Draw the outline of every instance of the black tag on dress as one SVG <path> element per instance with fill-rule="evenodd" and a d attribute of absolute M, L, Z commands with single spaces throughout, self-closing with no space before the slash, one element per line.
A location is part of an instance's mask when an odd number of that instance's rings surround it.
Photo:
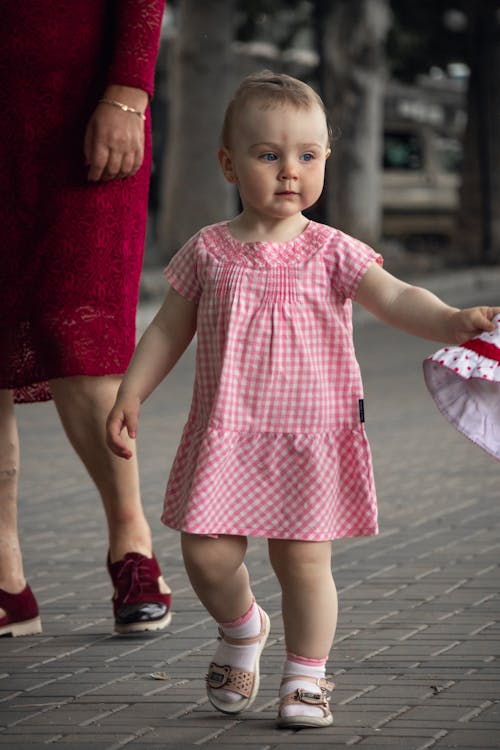
<path fill-rule="evenodd" d="M 364 403 L 364 399 L 359 399 L 358 402 L 359 414 L 360 422 L 363 423 L 365 422 L 365 414 Z"/>

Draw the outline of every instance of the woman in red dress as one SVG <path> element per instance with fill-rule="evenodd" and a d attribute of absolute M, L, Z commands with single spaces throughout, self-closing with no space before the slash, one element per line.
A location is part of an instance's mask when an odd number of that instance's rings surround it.
<path fill-rule="evenodd" d="M 4 240 L 0 273 L 0 634 L 20 635 L 42 630 L 36 601 L 24 577 L 16 514 L 19 444 L 13 403 L 53 399 L 66 433 L 96 485 L 103 502 L 109 529 L 108 569 L 114 585 L 113 606 L 117 632 L 165 628 L 170 620 L 170 593 L 153 554 L 150 530 L 142 510 L 137 465 L 116 459 L 104 445 L 105 421 L 134 347 L 136 310 L 146 224 L 151 155 L 149 107 L 165 0 L 57 0 L 46 7 L 33 0 L 6 0 L 2 5 L 3 30 L 0 46 L 0 85 L 3 103 L 10 102 L 0 146 L 0 223 Z"/>

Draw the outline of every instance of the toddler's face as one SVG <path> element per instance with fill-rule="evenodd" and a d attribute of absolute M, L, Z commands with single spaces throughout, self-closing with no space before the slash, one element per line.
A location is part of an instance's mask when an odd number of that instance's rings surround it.
<path fill-rule="evenodd" d="M 220 158 L 226 178 L 237 184 L 244 209 L 264 217 L 285 219 L 299 213 L 316 202 L 322 192 L 324 181 L 325 164 L 329 154 L 327 125 L 325 116 L 319 105 L 313 102 L 309 108 L 298 108 L 288 104 L 267 107 L 255 102 L 249 102 L 246 107 L 236 114 L 232 129 L 231 147 L 223 150 L 224 154 Z"/>

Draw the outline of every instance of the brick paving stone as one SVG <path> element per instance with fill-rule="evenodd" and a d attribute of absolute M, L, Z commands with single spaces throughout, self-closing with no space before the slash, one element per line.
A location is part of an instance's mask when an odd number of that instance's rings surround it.
<path fill-rule="evenodd" d="M 355 341 L 365 380 L 367 426 L 373 450 L 380 505 L 381 534 L 376 538 L 338 541 L 333 546 L 333 563 L 340 601 L 339 627 L 329 669 L 337 687 L 334 696 L 335 726 L 321 730 L 283 731 L 275 728 L 279 679 L 284 652 L 279 590 L 268 562 L 265 540 L 251 540 L 248 555 L 256 596 L 271 615 L 272 632 L 263 656 L 261 690 L 252 710 L 242 717 L 226 717 L 213 710 L 206 699 L 203 677 L 215 645 L 216 633 L 212 622 L 194 596 L 182 566 L 178 535 L 160 526 L 159 517 L 164 485 L 190 401 L 194 350 L 191 346 L 176 370 L 143 407 L 139 445 L 145 511 L 153 529 L 155 551 L 174 590 L 174 618 L 167 631 L 140 636 L 112 635 L 111 588 L 105 569 L 106 537 L 102 508 L 90 481 L 69 447 L 50 403 L 18 408 L 23 453 L 20 502 L 20 522 L 28 577 L 41 605 L 44 628 L 42 636 L 0 640 L 0 745 L 16 750 L 52 747 L 56 750 L 145 750 L 210 747 L 280 750 L 286 747 L 353 747 L 416 750 L 452 748 L 500 749 L 499 657 L 500 639 L 498 464 L 451 428 L 437 411 L 423 384 L 420 361 L 439 346 L 416 340 L 361 318 Z M 450 299 L 455 304 L 473 304 L 479 299 Z M 142 308 L 141 321 L 152 313 Z"/>
<path fill-rule="evenodd" d="M 56 739 L 58 750 L 89 750 L 90 747 L 94 750 L 106 750 L 110 747 L 109 740 L 105 738 L 101 738 L 94 737 L 90 746 L 89 744 L 89 740 L 79 740 L 74 742 Z M 50 744 L 48 745 L 32 736 L 30 740 L 24 741 L 20 740 L 15 736 L 10 735 L 5 737 L 0 736 L 0 746 L 8 748 L 15 748 L 15 750 L 37 750 L 40 748 L 50 748 Z"/>
<path fill-rule="evenodd" d="M 452 731 L 439 741 L 438 747 L 443 748 L 463 748 L 467 750 L 471 750 L 476 747 L 479 750 L 498 750 L 499 746 L 499 736 L 497 727 L 492 729 L 484 730 L 469 729 L 469 730 Z"/>

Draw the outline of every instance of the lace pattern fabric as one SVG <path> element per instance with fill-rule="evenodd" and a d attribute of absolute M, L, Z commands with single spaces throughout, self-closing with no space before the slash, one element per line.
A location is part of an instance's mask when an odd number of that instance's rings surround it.
<path fill-rule="evenodd" d="M 3 229 L 3 250 L 0 268 L 0 388 L 14 389 L 16 401 L 37 401 L 51 398 L 47 380 L 74 375 L 121 374 L 126 368 L 135 344 L 135 317 L 145 232 L 151 157 L 150 121 L 148 112 L 144 163 L 136 176 L 115 182 L 88 184 L 82 142 L 88 120 L 108 82 L 140 87 L 151 95 L 164 0 L 74 0 L 70 3 L 58 0 L 46 6 L 34 0 L 2 2 L 3 20 L 10 33 L 3 36 L 0 48 L 0 83 L 5 100 L 12 102 L 0 147 L 0 219 Z"/>

